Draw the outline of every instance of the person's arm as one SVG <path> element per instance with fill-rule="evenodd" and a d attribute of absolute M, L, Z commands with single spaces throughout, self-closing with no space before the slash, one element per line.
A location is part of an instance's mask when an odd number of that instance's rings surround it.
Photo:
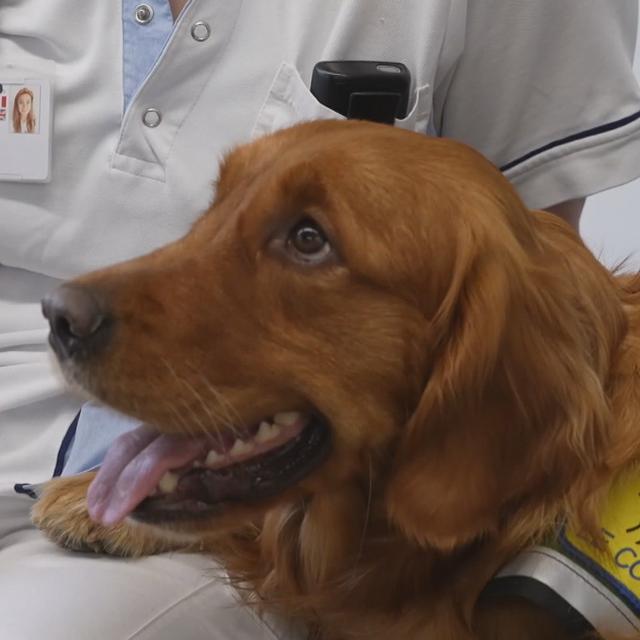
<path fill-rule="evenodd" d="M 640 89 L 632 67 L 638 20 L 638 0 L 590 0 L 588 11 L 583 0 L 476 0 L 468 3 L 463 51 L 454 70 L 434 88 L 434 125 L 439 135 L 458 139 L 476 148 L 497 165 L 516 187 L 530 209 L 551 209 L 576 226 L 584 197 L 640 177 Z"/>
<path fill-rule="evenodd" d="M 578 232 L 581 215 L 587 198 L 581 198 L 572 200 L 546 207 L 546 211 L 557 215 L 568 223 Z"/>

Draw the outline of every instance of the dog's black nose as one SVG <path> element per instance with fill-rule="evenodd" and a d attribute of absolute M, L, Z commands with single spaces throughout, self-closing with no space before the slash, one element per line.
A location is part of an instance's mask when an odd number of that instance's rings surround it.
<path fill-rule="evenodd" d="M 107 341 L 109 324 L 104 308 L 97 296 L 85 289 L 68 285 L 62 285 L 42 299 L 42 307 L 43 315 L 49 320 L 51 332 L 49 339 L 52 347 L 59 357 L 73 357 L 79 355 L 88 355 L 98 347 L 103 345 Z"/>

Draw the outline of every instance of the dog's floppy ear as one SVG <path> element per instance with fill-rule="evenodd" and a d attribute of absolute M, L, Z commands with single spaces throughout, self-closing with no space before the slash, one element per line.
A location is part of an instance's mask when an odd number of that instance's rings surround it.
<path fill-rule="evenodd" d="M 552 518 L 568 491 L 588 495 L 601 476 L 606 453 L 610 414 L 604 387 L 612 355 L 624 332 L 625 320 L 610 276 L 587 251 L 573 232 L 548 214 L 536 213 L 520 236 L 511 229 L 463 228 L 458 235 L 455 268 L 445 296 L 429 326 L 435 346 L 428 358 L 425 388 L 401 438 L 387 484 L 386 507 L 391 522 L 419 544 L 448 550 L 499 529 L 504 520 L 518 513 L 537 519 Z"/>

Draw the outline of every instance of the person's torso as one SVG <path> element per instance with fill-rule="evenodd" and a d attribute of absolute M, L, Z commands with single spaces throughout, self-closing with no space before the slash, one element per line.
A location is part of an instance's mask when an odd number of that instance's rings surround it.
<path fill-rule="evenodd" d="M 55 61 L 52 181 L 46 184 L 0 183 L 0 263 L 64 278 L 145 252 L 182 235 L 211 201 L 218 163 L 230 148 L 253 137 L 302 120 L 335 115 L 317 102 L 308 89 L 314 64 L 322 60 L 374 60 L 404 62 L 413 75 L 408 118 L 399 125 L 426 133 L 431 113 L 433 89 L 451 70 L 463 46 L 466 0 L 327 0 L 320 2 L 313 0 L 192 0 L 183 11 L 163 52 L 123 114 L 123 45 L 122 2 L 115 1 L 88 3 L 81 0 L 24 0 L 4 6 L 0 13 L 0 62 L 37 68 L 43 58 Z M 147 109 L 157 110 L 151 117 L 161 121 L 153 128 L 144 123 Z"/>

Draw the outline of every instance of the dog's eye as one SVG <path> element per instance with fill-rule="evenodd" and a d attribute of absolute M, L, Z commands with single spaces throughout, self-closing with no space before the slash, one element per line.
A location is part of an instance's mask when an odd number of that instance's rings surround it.
<path fill-rule="evenodd" d="M 328 241 L 323 232 L 313 221 L 308 220 L 304 220 L 293 229 L 290 235 L 289 241 L 294 249 L 300 253 L 307 255 L 315 254 L 323 250 Z"/>
<path fill-rule="evenodd" d="M 322 260 L 331 253 L 331 246 L 322 228 L 313 220 L 309 218 L 305 218 L 292 228 L 287 239 L 286 246 L 288 251 L 293 257 L 306 263 L 311 263 L 316 264 Z"/>

